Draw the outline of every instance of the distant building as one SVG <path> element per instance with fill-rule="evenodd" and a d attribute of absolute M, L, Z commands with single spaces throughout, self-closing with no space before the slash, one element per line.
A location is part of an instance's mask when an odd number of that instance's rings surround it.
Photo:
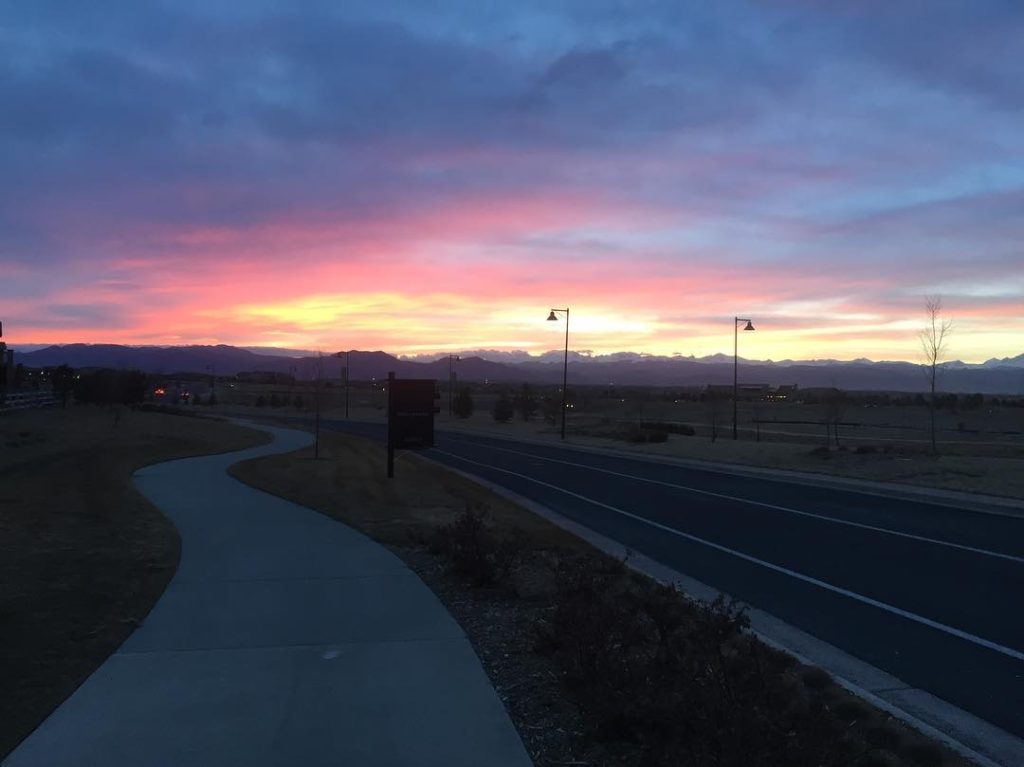
<path fill-rule="evenodd" d="M 703 394 L 707 399 L 718 399 L 731 398 L 733 394 L 733 386 L 730 384 L 709 384 L 704 387 Z"/>
<path fill-rule="evenodd" d="M 835 401 L 839 398 L 845 397 L 845 392 L 837 387 L 808 387 L 801 390 L 800 395 L 801 402 L 805 404 L 818 404 Z"/>
<path fill-rule="evenodd" d="M 237 380 L 241 382 L 283 385 L 293 385 L 296 379 L 293 375 L 271 371 L 241 371 L 235 376 Z"/>
<path fill-rule="evenodd" d="M 763 383 L 749 384 L 742 383 L 738 385 L 738 395 L 740 399 L 747 400 L 759 400 L 766 399 L 772 391 L 770 384 Z"/>
<path fill-rule="evenodd" d="M 748 401 L 791 401 L 796 397 L 797 385 L 785 385 L 774 388 L 768 383 L 740 383 L 737 387 L 737 395 L 739 400 Z M 726 398 L 731 399 L 733 395 L 733 384 L 709 384 L 704 387 L 704 393 L 707 398 L 718 399 Z"/>
<path fill-rule="evenodd" d="M 793 384 L 791 385 L 781 385 L 767 395 L 767 400 L 778 402 L 792 401 L 796 399 L 799 385 Z"/>

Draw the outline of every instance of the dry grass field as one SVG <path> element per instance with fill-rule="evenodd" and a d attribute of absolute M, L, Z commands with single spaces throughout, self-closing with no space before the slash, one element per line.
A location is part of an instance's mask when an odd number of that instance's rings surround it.
<path fill-rule="evenodd" d="M 326 433 L 321 435 L 321 460 L 312 460 L 312 449 L 250 460 L 232 467 L 230 473 L 245 482 L 277 495 L 291 499 L 336 517 L 380 542 L 390 545 L 401 545 L 429 535 L 439 526 L 451 524 L 470 505 L 488 505 L 490 521 L 505 531 L 528 534 L 545 546 L 575 548 L 584 546 L 577 538 L 535 515 L 526 513 L 517 505 L 458 475 L 438 468 L 404 451 L 397 452 L 395 476 L 392 480 L 381 479 L 385 469 L 383 448 L 375 443 Z"/>
<path fill-rule="evenodd" d="M 144 465 L 190 455 L 234 450 L 264 442 L 267 435 L 222 422 L 156 413 L 80 406 L 0 415 L 0 626 L 0 689 L 0 758 L 15 746 L 128 636 L 159 596 L 177 566 L 179 539 L 172 525 L 132 488 L 131 473 Z"/>
<path fill-rule="evenodd" d="M 881 482 L 900 483 L 922 487 L 981 494 L 1013 499 L 1024 499 L 1024 448 L 1010 444 L 994 449 L 985 447 L 979 455 L 971 446 L 941 446 L 938 455 L 932 455 L 925 445 L 864 443 L 851 442 L 847 447 L 823 449 L 823 442 L 755 441 L 747 437 L 733 442 L 731 435 L 712 441 L 707 437 L 669 434 L 665 442 L 636 444 L 599 435 L 612 429 L 600 419 L 577 416 L 569 420 L 568 444 L 586 445 L 674 458 L 803 472 Z M 558 429 L 539 421 L 498 424 L 492 418 L 480 416 L 465 420 L 439 420 L 438 427 L 470 432 L 549 441 L 559 441 Z"/>
<path fill-rule="evenodd" d="M 644 389 L 615 398 L 590 395 L 581 399 L 568 415 L 568 442 L 685 459 L 770 468 L 989 495 L 1024 500 L 1024 408 L 986 402 L 982 407 L 937 411 L 938 455 L 931 454 L 926 406 L 907 404 L 883 406 L 852 402 L 841 408 L 838 446 L 834 434 L 828 440 L 823 422 L 828 416 L 826 405 L 740 402 L 738 418 L 739 440 L 731 440 L 731 404 L 673 401 Z M 544 421 L 539 413 L 526 423 L 518 414 L 508 423 L 496 423 L 490 412 L 499 391 L 514 389 L 496 386 L 474 388 L 475 411 L 468 420 L 447 415 L 447 394 L 443 394 L 436 427 L 535 440 L 559 440 L 558 428 Z M 253 415 L 296 415 L 313 417 L 314 390 L 309 383 L 286 387 L 243 385 L 221 393 L 222 409 Z M 386 395 L 379 384 L 362 384 L 350 392 L 350 418 L 384 422 Z M 633 443 L 621 437 L 628 424 L 659 422 L 692 426 L 693 436 L 670 433 L 663 443 Z M 342 393 L 338 386 L 322 391 L 322 417 L 335 419 L 344 417 Z M 277 408 L 252 406 L 261 395 L 267 403 L 274 397 L 289 404 Z M 761 421 L 759 438 L 755 420 Z"/>

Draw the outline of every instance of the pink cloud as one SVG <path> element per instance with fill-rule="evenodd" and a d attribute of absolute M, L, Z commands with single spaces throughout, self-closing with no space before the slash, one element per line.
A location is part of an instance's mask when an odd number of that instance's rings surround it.
<path fill-rule="evenodd" d="M 727 350 L 733 314 L 756 316 L 761 333 L 748 343 L 748 356 L 860 356 L 911 357 L 917 352 L 913 329 L 905 324 L 918 319 L 920 301 L 912 295 L 895 297 L 889 290 L 893 274 L 869 263 L 850 262 L 839 281 L 834 270 L 748 258 L 722 242 L 674 249 L 644 244 L 642 235 L 664 228 L 700 228 L 704 218 L 695 210 L 683 215 L 656 206 L 626 205 L 603 192 L 544 192 L 533 195 L 509 192 L 444 197 L 413 208 L 375 209 L 363 215 L 317 209 L 294 210 L 251 225 L 191 226 L 128 224 L 90 249 L 95 255 L 69 266 L 70 284 L 8 306 L 24 342 L 99 341 L 150 343 L 216 342 L 333 348 L 442 349 L 465 337 L 464 346 L 494 345 L 495 338 L 536 350 L 558 345 L 542 316 L 551 305 L 573 307 L 572 343 L 600 351 L 629 349 L 659 352 L 708 353 Z M 965 322 L 988 315 L 1016 328 L 1024 325 L 1019 309 L 1009 300 L 981 298 L 954 304 Z M 83 306 L 102 305 L 125 324 L 89 323 L 87 316 L 62 326 L 58 315 L 32 326 L 31 316 L 47 316 L 47 305 Z M 1014 352 L 972 344 L 978 357 Z M 984 334 L 980 326 L 967 325 L 968 333 Z"/>

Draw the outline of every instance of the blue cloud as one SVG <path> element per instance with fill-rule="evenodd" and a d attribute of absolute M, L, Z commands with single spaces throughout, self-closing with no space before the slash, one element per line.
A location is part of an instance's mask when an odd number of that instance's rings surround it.
<path fill-rule="evenodd" d="M 979 247 L 1007 254 L 1020 230 L 1002 201 L 1024 187 L 1024 140 L 1019 129 L 1024 80 L 1016 75 L 1024 55 L 1024 10 L 1016 2 L 931 2 L 926 11 L 894 3 L 622 2 L 593 0 L 484 4 L 462 0 L 445 4 L 353 2 L 102 3 L 33 1 L 6 8 L 0 53 L 0 260 L 51 264 L 101 257 L 112 238 L 145 254 L 167 247 L 133 233 L 135 224 L 245 227 L 296 211 L 354 218 L 498 191 L 523 195 L 591 192 L 694 222 L 682 233 L 639 232 L 637 250 L 653 237 L 665 252 L 713 242 L 760 261 L 847 260 L 852 246 L 883 255 L 902 249 L 946 214 L 913 202 L 998 189 L 1007 195 L 956 208 L 956 227 L 942 227 L 949 252 Z M 629 245 L 618 240 L 602 251 L 617 259 Z"/>

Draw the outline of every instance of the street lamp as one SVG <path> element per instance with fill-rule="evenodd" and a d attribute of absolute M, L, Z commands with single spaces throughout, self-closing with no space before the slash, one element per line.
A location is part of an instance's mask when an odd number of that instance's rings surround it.
<path fill-rule="evenodd" d="M 345 351 L 343 352 L 337 352 L 334 356 L 338 358 L 345 357 L 345 365 L 342 372 L 343 374 L 344 398 L 345 404 L 345 418 L 348 419 L 349 415 L 349 357 L 350 351 Z"/>
<path fill-rule="evenodd" d="M 734 317 L 734 377 L 733 400 L 733 439 L 737 440 L 737 408 L 738 386 L 738 331 L 740 323 L 746 323 L 743 331 L 754 331 L 755 329 L 750 319 Z"/>
<path fill-rule="evenodd" d="M 457 355 L 448 354 L 449 365 L 448 400 L 448 413 L 450 418 L 453 414 L 453 392 L 455 381 L 455 376 L 453 363 L 456 362 L 461 361 L 461 358 Z"/>
<path fill-rule="evenodd" d="M 319 459 L 319 445 L 321 406 L 320 398 L 321 396 L 321 382 L 323 375 L 323 357 L 322 353 L 318 351 L 316 361 L 316 374 L 314 394 L 315 416 L 315 430 L 314 459 Z"/>
<path fill-rule="evenodd" d="M 549 316 L 546 321 L 558 321 L 557 313 L 564 313 L 566 317 L 565 346 L 563 368 L 562 405 L 561 422 L 561 438 L 564 442 L 566 433 L 566 404 L 567 370 L 568 337 L 569 331 L 569 307 L 562 309 L 551 309 Z"/>

